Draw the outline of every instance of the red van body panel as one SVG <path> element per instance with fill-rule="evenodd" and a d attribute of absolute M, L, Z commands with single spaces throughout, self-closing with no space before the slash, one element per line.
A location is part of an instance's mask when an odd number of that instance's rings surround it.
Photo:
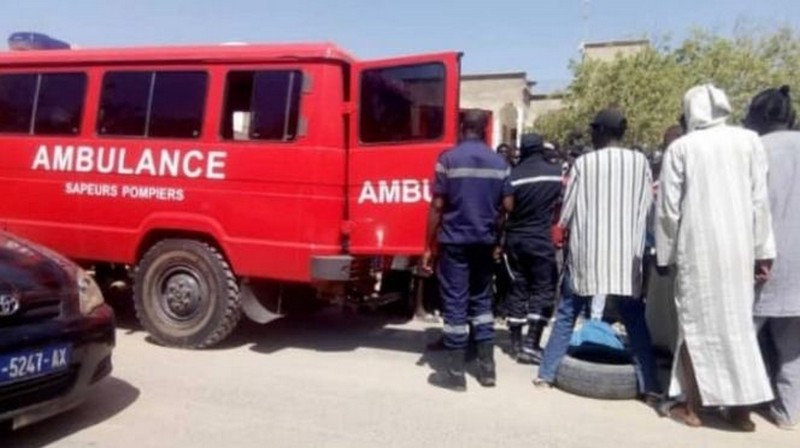
<path fill-rule="evenodd" d="M 331 255 L 417 255 L 422 249 L 429 183 L 436 155 L 456 142 L 458 101 L 459 55 L 453 52 L 362 63 L 331 44 L 306 44 L 35 51 L 0 54 L 0 75 L 16 73 L 87 73 L 87 87 L 79 133 L 63 137 L 0 133 L 0 224 L 3 228 L 53 248 L 74 259 L 89 262 L 109 262 L 135 265 L 149 244 L 163 236 L 198 236 L 220 246 L 238 276 L 304 282 L 311 281 L 311 257 Z M 141 71 L 188 70 L 205 72 L 208 79 L 202 131 L 196 138 L 172 139 L 113 137 L 98 134 L 97 125 L 103 76 L 109 71 Z M 364 145 L 358 140 L 359 73 L 368 69 L 421 63 L 441 63 L 446 71 L 445 130 L 438 140 L 429 142 Z M 231 70 L 302 70 L 304 83 L 300 103 L 300 129 L 294 141 L 232 141 L 220 137 L 226 79 Z M 366 182 L 400 182 L 400 201 L 380 203 L 360 200 Z"/>

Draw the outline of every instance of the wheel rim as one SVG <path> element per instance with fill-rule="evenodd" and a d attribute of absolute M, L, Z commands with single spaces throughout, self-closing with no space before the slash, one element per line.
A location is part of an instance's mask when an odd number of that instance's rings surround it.
<path fill-rule="evenodd" d="M 203 317 L 203 312 L 207 305 L 208 286 L 199 272 L 190 266 L 181 265 L 169 268 L 160 275 L 154 285 L 156 289 L 154 296 L 157 297 L 158 308 L 163 317 L 173 321 L 189 324 Z"/>

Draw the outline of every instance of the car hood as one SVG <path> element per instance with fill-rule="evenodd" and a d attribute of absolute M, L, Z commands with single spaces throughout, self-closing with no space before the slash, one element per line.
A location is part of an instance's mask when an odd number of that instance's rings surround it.
<path fill-rule="evenodd" d="M 12 289 L 20 293 L 45 292 L 58 295 L 72 291 L 75 287 L 75 275 L 78 267 L 64 257 L 36 244 L 0 231 L 0 290 Z"/>

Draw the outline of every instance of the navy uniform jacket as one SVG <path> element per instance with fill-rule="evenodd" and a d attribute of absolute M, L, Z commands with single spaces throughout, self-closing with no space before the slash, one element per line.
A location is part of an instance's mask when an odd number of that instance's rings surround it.
<path fill-rule="evenodd" d="M 522 161 L 511 173 L 511 184 L 513 188 L 515 203 L 514 211 L 510 214 L 507 224 L 507 231 L 510 236 L 525 236 L 545 238 L 551 238 L 551 228 L 554 222 L 556 209 L 561 200 L 563 188 L 562 166 L 557 163 L 551 163 L 540 153 L 535 153 Z"/>
<path fill-rule="evenodd" d="M 510 182 L 510 169 L 505 159 L 497 154 L 482 141 L 475 139 L 468 139 L 451 149 L 442 153 L 437 160 L 433 195 L 444 198 L 444 207 L 438 241 L 442 244 L 497 244 L 496 226 L 499 214 L 502 210 L 503 198 L 512 194 Z"/>

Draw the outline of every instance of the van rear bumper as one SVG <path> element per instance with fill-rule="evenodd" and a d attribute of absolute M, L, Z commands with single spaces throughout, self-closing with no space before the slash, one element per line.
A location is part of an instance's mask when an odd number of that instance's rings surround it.
<path fill-rule="evenodd" d="M 311 258 L 311 277 L 313 282 L 348 282 L 354 280 L 359 277 L 356 272 L 356 258 L 349 255 L 331 255 L 329 256 L 315 256 Z"/>
<path fill-rule="evenodd" d="M 313 283 L 328 282 L 351 282 L 370 280 L 374 272 L 387 271 L 414 271 L 416 261 L 414 257 L 408 256 L 375 256 L 361 255 L 357 256 L 347 255 L 325 255 L 321 256 L 312 256 L 311 261 L 311 279 Z"/>

